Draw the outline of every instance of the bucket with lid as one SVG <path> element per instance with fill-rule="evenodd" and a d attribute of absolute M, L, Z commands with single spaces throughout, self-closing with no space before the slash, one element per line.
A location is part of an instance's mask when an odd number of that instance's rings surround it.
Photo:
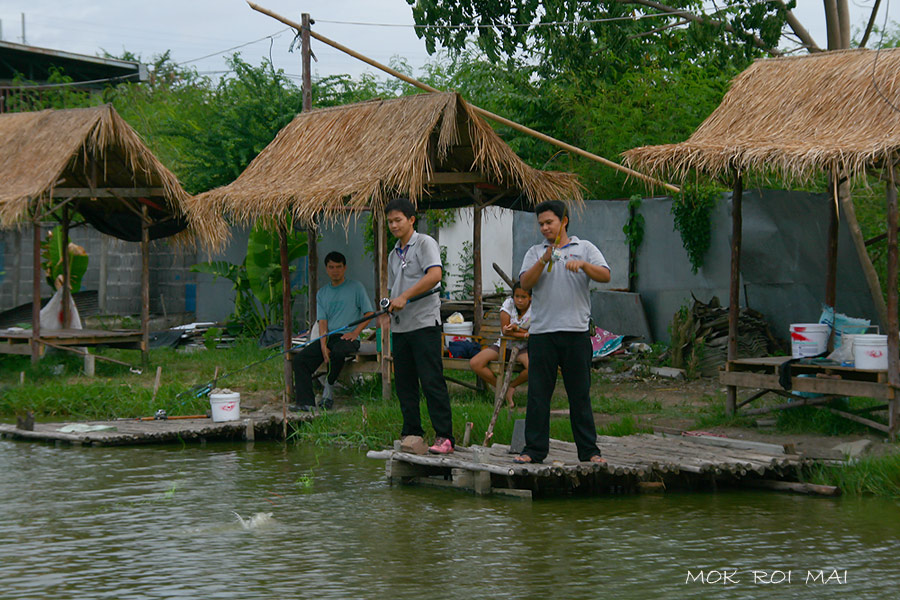
<path fill-rule="evenodd" d="M 859 334 L 854 337 L 853 344 L 853 352 L 855 368 L 866 370 L 887 370 L 888 366 L 887 335 L 869 334 Z"/>
<path fill-rule="evenodd" d="M 831 328 L 827 324 L 811 323 L 796 323 L 790 325 L 790 333 L 792 354 L 792 358 L 801 358 L 815 356 L 826 351 Z"/>
<path fill-rule="evenodd" d="M 227 389 L 222 390 L 214 390 L 209 396 L 211 408 L 211 415 L 213 422 L 233 421 L 240 419 L 240 394 Z"/>

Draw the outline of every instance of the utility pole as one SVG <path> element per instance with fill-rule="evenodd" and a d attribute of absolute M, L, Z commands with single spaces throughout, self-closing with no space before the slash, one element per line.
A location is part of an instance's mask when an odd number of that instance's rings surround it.
<path fill-rule="evenodd" d="M 21 27 L 22 39 L 22 43 L 24 46 L 27 42 L 26 43 L 25 22 L 25 14 L 23 11 L 21 14 Z"/>

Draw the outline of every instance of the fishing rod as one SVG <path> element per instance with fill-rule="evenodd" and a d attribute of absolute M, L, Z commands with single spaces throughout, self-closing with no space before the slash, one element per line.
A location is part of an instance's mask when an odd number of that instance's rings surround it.
<path fill-rule="evenodd" d="M 379 304 L 380 310 L 368 316 L 365 316 L 337 329 L 303 343 L 299 343 L 265 358 L 246 365 L 234 371 L 228 372 L 206 382 L 197 385 L 176 395 L 175 400 L 179 399 L 183 396 L 190 394 L 197 399 L 206 395 L 212 391 L 214 385 L 220 380 L 239 373 L 289 352 L 302 349 L 311 344 L 329 336 L 343 332 L 359 324 L 373 319 L 390 312 L 391 299 L 387 298 L 382 298 Z M 439 292 L 441 288 L 438 286 L 430 290 L 417 295 L 410 298 L 406 303 L 411 303 Z"/>

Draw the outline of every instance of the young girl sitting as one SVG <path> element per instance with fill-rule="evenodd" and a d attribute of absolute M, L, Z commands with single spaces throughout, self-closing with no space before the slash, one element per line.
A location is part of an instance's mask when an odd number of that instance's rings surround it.
<path fill-rule="evenodd" d="M 518 339 L 507 344 L 507 353 L 514 347 L 519 348 L 517 359 L 525 368 L 510 384 L 506 396 L 506 401 L 510 407 L 514 406 L 513 397 L 517 386 L 527 381 L 528 377 L 528 363 L 527 346 L 528 330 L 531 319 L 531 293 L 525 290 L 516 282 L 513 289 L 513 296 L 505 300 L 501 308 L 500 316 L 502 335 Z M 499 340 L 492 345 L 483 349 L 475 356 L 470 359 L 470 365 L 473 371 L 487 384 L 493 388 L 497 381 L 495 375 L 488 366 L 491 361 L 499 359 L 500 345 Z"/>

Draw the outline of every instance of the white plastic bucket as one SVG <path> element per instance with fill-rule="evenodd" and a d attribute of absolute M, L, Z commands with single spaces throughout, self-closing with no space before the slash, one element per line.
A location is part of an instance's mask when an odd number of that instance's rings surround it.
<path fill-rule="evenodd" d="M 449 323 L 444 323 L 443 326 L 445 348 L 449 349 L 449 343 L 452 341 L 462 341 L 471 340 L 471 337 L 465 337 L 467 336 L 471 336 L 473 332 L 473 322 L 464 322 L 459 324 Z"/>
<path fill-rule="evenodd" d="M 213 422 L 221 422 L 238 420 L 240 416 L 240 394 L 226 389 L 224 392 L 210 394 L 211 415 Z"/>
<path fill-rule="evenodd" d="M 828 339 L 830 334 L 830 328 L 827 324 L 811 323 L 796 323 L 790 325 L 790 331 L 792 354 L 792 358 L 800 358 L 814 356 L 824 352 L 827 348 Z"/>
<path fill-rule="evenodd" d="M 855 368 L 866 370 L 887 370 L 888 366 L 887 335 L 869 334 L 861 334 L 856 336 L 853 341 L 853 353 L 855 364 Z"/>

